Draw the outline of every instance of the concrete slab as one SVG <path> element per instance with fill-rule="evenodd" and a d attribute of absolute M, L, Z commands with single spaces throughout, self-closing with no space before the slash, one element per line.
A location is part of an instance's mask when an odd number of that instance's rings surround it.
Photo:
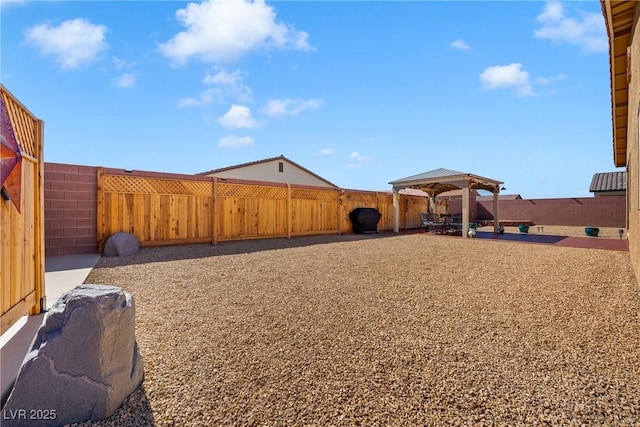
<path fill-rule="evenodd" d="M 611 239 L 596 237 L 582 237 L 564 236 L 518 233 L 513 233 L 495 234 L 491 232 L 477 232 L 477 238 L 523 242 L 524 243 L 533 243 L 569 247 L 593 249 L 613 250 L 618 251 L 628 251 L 628 240 L 624 239 Z"/>
<path fill-rule="evenodd" d="M 0 337 L 0 395 L 3 401 L 11 388 L 28 350 L 40 326 L 44 322 L 45 313 L 37 316 L 24 316 L 19 320 Z M 45 262 L 45 278 L 46 308 L 51 308 L 63 293 L 83 283 L 101 256 L 100 254 L 79 254 L 53 257 L 46 257 Z"/>
<path fill-rule="evenodd" d="M 31 345 L 38 330 L 44 321 L 45 314 L 41 314 L 36 316 L 24 316 L 15 324 L 1 336 L 0 345 L 0 367 L 2 375 L 0 375 L 0 388 L 3 403 L 5 397 L 12 387 L 28 350 Z"/>
<path fill-rule="evenodd" d="M 45 261 L 45 283 L 47 302 L 47 309 L 51 308 L 63 293 L 83 283 L 86 278 L 101 256 L 100 254 L 81 254 L 77 255 L 72 255 L 53 257 L 47 257 Z"/>

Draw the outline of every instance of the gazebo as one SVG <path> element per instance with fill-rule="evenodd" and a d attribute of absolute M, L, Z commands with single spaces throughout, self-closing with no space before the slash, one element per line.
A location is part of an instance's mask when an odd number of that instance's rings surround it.
<path fill-rule="evenodd" d="M 441 168 L 397 180 L 391 181 L 393 196 L 394 217 L 393 228 L 395 233 L 399 232 L 399 216 L 398 193 L 401 190 L 407 188 L 419 189 L 427 193 L 430 198 L 430 203 L 434 200 L 437 195 L 443 192 L 458 189 L 462 189 L 462 237 L 468 237 L 469 223 L 469 205 L 470 189 L 480 189 L 489 191 L 493 193 L 494 233 L 499 233 L 499 208 L 498 204 L 500 188 L 503 182 L 468 173 L 461 172 L 448 169 Z"/>

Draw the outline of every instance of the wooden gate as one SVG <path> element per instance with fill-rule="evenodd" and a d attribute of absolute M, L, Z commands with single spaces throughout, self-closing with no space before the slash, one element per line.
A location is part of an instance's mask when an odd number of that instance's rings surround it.
<path fill-rule="evenodd" d="M 33 315 L 41 313 L 45 309 L 44 294 L 44 201 L 43 122 L 31 114 L 4 86 L 0 85 L 1 103 L 2 113 L 7 115 L 10 126 L 2 130 L 3 138 L 8 131 L 13 133 L 18 144 L 21 158 L 20 166 L 16 167 L 14 177 L 19 185 L 19 198 L 6 193 L 0 200 L 0 334 L 4 332 L 26 313 Z M 3 157 L 10 153 L 5 147 Z"/>

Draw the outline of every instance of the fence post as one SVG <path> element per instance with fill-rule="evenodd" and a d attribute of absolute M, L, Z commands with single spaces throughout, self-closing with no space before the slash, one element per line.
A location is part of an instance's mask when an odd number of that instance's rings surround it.
<path fill-rule="evenodd" d="M 375 203 L 376 209 L 381 215 L 379 222 L 382 222 L 382 227 L 378 226 L 377 230 L 380 231 L 381 228 L 384 229 L 384 219 L 382 216 L 382 212 L 380 211 L 379 198 L 379 194 L 376 190 L 375 195 Z"/>
<path fill-rule="evenodd" d="M 342 226 L 342 206 L 343 208 L 342 201 L 342 190 L 340 189 L 335 189 L 338 193 L 337 202 L 337 225 L 338 235 L 342 235 L 341 224 Z"/>
<path fill-rule="evenodd" d="M 218 216 L 218 195 L 217 193 L 218 189 L 217 181 L 218 182 L 216 175 L 212 179 L 212 196 L 211 223 L 211 228 L 212 244 L 217 246 L 218 240 L 217 222 Z"/>
<path fill-rule="evenodd" d="M 97 186 L 96 191 L 97 209 L 96 216 L 97 220 L 96 224 L 97 244 L 97 253 L 102 253 L 103 249 L 104 241 L 104 230 L 105 226 L 104 221 L 104 171 L 103 167 L 97 167 Z"/>
<path fill-rule="evenodd" d="M 37 120 L 35 132 L 35 136 L 37 163 L 37 188 L 35 200 L 35 215 L 34 222 L 36 243 L 35 248 L 36 263 L 34 275 L 35 281 L 35 305 L 29 313 L 33 315 L 42 313 L 46 311 L 45 270 L 45 232 L 44 209 L 44 156 L 43 152 L 44 132 L 44 122 L 41 120 Z"/>
<path fill-rule="evenodd" d="M 287 219 L 287 239 L 291 239 L 292 229 L 292 224 L 293 220 L 292 218 L 293 212 L 292 212 L 291 189 L 291 184 L 287 182 L 287 194 L 286 211 L 287 211 L 286 215 Z"/>

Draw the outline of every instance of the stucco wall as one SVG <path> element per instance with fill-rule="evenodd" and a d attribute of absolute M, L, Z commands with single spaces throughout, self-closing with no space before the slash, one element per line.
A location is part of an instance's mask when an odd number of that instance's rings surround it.
<path fill-rule="evenodd" d="M 274 182 L 325 187 L 334 188 L 326 182 L 316 177 L 304 170 L 284 160 L 277 159 L 275 160 L 251 165 L 217 173 L 215 175 L 220 178 L 226 178 Z M 279 163 L 283 162 L 283 171 L 279 173 Z"/>

